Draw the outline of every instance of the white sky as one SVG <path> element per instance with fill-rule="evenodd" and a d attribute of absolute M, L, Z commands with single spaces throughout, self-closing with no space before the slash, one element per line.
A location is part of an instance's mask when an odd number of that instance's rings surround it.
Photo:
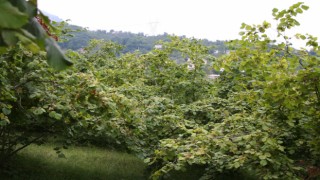
<path fill-rule="evenodd" d="M 204 38 L 211 40 L 227 40 L 239 38 L 238 34 L 241 23 L 244 22 L 248 24 L 257 24 L 266 20 L 272 23 L 272 9 L 275 7 L 281 10 L 290 6 L 299 1 L 295 0 L 156 0 L 60 0 L 38 0 L 39 8 L 42 10 L 55 15 L 63 19 L 70 19 L 72 24 L 87 27 L 92 30 L 101 29 L 108 31 L 112 29 L 119 31 L 142 32 L 150 35 L 166 33 L 180 35 L 186 35 L 187 37 Z M 320 1 L 316 0 L 304 0 L 303 2 L 311 8 L 298 19 L 301 24 L 297 31 L 303 33 L 309 33 L 320 38 Z M 158 22 L 156 26 L 152 25 L 152 22 Z"/>

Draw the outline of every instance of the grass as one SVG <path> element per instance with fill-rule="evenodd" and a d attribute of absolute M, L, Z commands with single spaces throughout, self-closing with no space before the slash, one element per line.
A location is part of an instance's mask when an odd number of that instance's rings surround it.
<path fill-rule="evenodd" d="M 54 149 L 55 145 L 52 144 L 40 145 L 32 145 L 23 150 L 15 157 L 7 170 L 0 169 L 0 180 L 145 180 L 149 178 L 146 172 L 146 166 L 143 161 L 130 154 L 119 152 L 102 149 L 95 147 L 70 147 L 62 152 L 66 155 L 66 158 L 59 158 Z M 163 179 L 173 180 L 198 180 L 204 172 L 204 166 L 188 166 L 185 172 L 173 171 Z M 216 178 L 220 180 L 246 179 L 244 180 L 254 179 L 239 173 L 231 173 Z"/>
<path fill-rule="evenodd" d="M 104 150 L 96 148 L 82 147 L 71 147 L 63 151 L 66 157 L 67 158 L 59 158 L 54 150 L 53 151 L 54 145 L 43 145 L 39 146 L 35 145 L 31 145 L 19 153 L 10 166 L 11 166 L 10 171 L 0 174 L 0 179 L 4 180 L 8 179 L 25 179 L 40 180 L 44 179 L 49 180 L 95 180 L 136 180 L 147 179 L 144 176 L 145 165 L 143 161 L 130 154 Z"/>

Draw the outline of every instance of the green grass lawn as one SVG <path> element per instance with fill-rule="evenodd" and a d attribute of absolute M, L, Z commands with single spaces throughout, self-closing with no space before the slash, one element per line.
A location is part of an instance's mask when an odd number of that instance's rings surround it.
<path fill-rule="evenodd" d="M 54 145 L 43 145 L 39 146 L 35 145 L 31 145 L 19 153 L 10 166 L 11 166 L 10 171 L 0 173 L 0 179 L 3 180 L 7 179 L 44 180 L 90 180 L 136 180 L 145 179 L 144 174 L 145 165 L 143 161 L 129 154 L 105 150 L 96 148 L 82 147 L 70 147 L 62 152 L 66 155 L 66 158 L 59 158 L 54 150 L 53 151 Z"/>
<path fill-rule="evenodd" d="M 0 180 L 144 180 L 148 179 L 148 175 L 146 175 L 146 165 L 139 159 L 132 155 L 126 153 L 107 150 L 95 147 L 70 147 L 62 151 L 67 158 L 59 158 L 54 149 L 55 145 L 49 144 L 39 146 L 37 145 L 32 145 L 23 150 L 15 157 L 10 165 L 8 170 L 0 169 Z M 173 171 L 164 179 L 173 180 L 196 180 L 200 178 L 204 171 L 203 167 L 191 166 L 184 172 Z M 223 180 L 246 179 L 251 179 L 236 173 L 235 174 L 219 177 L 216 179 Z"/>

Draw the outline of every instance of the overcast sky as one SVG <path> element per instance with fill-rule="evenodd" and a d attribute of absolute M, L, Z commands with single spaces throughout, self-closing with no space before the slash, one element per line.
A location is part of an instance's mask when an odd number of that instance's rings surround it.
<path fill-rule="evenodd" d="M 70 19 L 72 24 L 87 27 L 92 30 L 101 29 L 108 31 L 112 29 L 118 31 L 142 32 L 149 35 L 160 34 L 166 32 L 170 34 L 181 35 L 186 35 L 187 37 L 204 38 L 212 40 L 228 40 L 238 38 L 239 28 L 242 22 L 250 24 L 255 23 L 260 23 L 266 20 L 272 22 L 272 9 L 275 7 L 279 9 L 286 8 L 299 1 L 295 0 L 156 0 L 60 0 L 38 0 L 40 10 L 56 15 L 63 19 Z M 297 31 L 304 33 L 309 33 L 320 37 L 320 1 L 316 0 L 304 0 L 305 4 L 311 8 L 299 18 L 301 25 Z"/>

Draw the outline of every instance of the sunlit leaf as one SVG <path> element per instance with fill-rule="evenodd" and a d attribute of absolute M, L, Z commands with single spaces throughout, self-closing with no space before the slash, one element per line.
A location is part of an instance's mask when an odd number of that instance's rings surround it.
<path fill-rule="evenodd" d="M 49 116 L 55 119 L 60 120 L 62 117 L 62 115 L 54 111 L 51 111 L 49 114 Z"/>
<path fill-rule="evenodd" d="M 46 112 L 45 109 L 44 109 L 40 107 L 35 109 L 34 108 L 33 113 L 36 115 L 40 115 Z"/>
<path fill-rule="evenodd" d="M 272 12 L 274 13 L 278 12 L 278 9 L 277 8 L 273 8 Z"/>
<path fill-rule="evenodd" d="M 308 10 L 309 8 L 309 6 L 303 5 L 300 7 L 305 10 Z"/>

